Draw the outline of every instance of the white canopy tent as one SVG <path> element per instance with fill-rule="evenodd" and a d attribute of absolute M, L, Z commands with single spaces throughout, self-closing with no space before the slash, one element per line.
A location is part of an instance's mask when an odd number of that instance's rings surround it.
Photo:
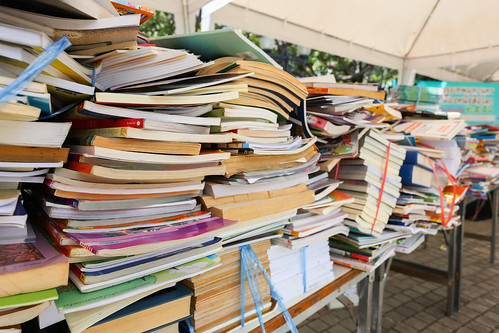
<path fill-rule="evenodd" d="M 211 25 L 217 23 L 286 41 L 337 55 L 391 68 L 398 69 L 403 83 L 412 84 L 416 72 L 439 80 L 456 81 L 499 81 L 499 0 L 421 0 L 417 1 L 391 0 L 316 0 L 312 1 L 298 0 L 216 0 L 212 1 L 196 0 L 180 0 L 176 1 L 144 0 L 143 5 L 175 14 L 186 22 L 184 31 L 188 32 L 194 21 L 193 17 L 204 5 L 203 20 L 210 19 Z"/>

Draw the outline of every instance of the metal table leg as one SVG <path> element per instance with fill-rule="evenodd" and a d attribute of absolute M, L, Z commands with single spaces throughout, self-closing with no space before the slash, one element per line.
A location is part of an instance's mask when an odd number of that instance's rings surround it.
<path fill-rule="evenodd" d="M 373 291 L 374 276 L 374 272 L 372 272 L 365 278 L 359 282 L 359 306 L 357 316 L 357 333 L 371 332 L 372 307 Z"/>
<path fill-rule="evenodd" d="M 455 288 L 456 286 L 455 282 L 456 272 L 456 261 L 457 257 L 456 240 L 456 227 L 443 232 L 447 232 L 448 252 L 449 250 L 448 257 L 447 284 L 447 315 L 451 316 L 454 311 L 455 299 L 456 292 Z"/>
<path fill-rule="evenodd" d="M 392 256 L 380 266 L 375 272 L 375 281 L 373 287 L 373 295 L 372 318 L 371 326 L 373 332 L 381 332 L 382 324 L 383 301 L 384 289 L 386 280 L 393 258 Z"/>
<path fill-rule="evenodd" d="M 492 224 L 491 245 L 490 260 L 491 264 L 494 264 L 495 260 L 496 240 L 497 229 L 498 219 L 498 190 L 497 188 L 492 191 L 492 199 L 491 203 L 492 205 L 491 209 L 492 217 Z"/>
<path fill-rule="evenodd" d="M 454 306 L 454 311 L 459 311 L 460 305 L 460 295 L 461 287 L 462 267 L 463 249 L 464 227 L 464 216 L 463 220 L 460 226 L 457 227 L 456 234 L 456 252 L 455 271 Z M 464 210 L 463 214 L 466 212 Z"/>

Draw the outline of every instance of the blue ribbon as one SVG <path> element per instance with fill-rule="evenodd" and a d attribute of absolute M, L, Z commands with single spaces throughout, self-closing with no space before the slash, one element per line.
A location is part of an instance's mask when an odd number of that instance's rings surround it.
<path fill-rule="evenodd" d="M 302 267 L 303 285 L 303 292 L 306 293 L 307 289 L 307 276 L 306 261 L 307 263 L 306 254 L 306 250 L 308 247 L 308 245 L 302 248 Z"/>
<path fill-rule="evenodd" d="M 262 316 L 263 304 L 263 299 L 260 288 L 258 288 L 259 283 L 258 278 L 258 270 L 260 271 L 270 289 L 270 294 L 272 298 L 276 300 L 279 307 L 292 333 L 298 333 L 298 331 L 291 316 L 285 306 L 282 297 L 279 295 L 271 281 L 269 276 L 263 265 L 252 249 L 249 245 L 244 245 L 240 247 L 241 263 L 241 326 L 244 327 L 244 311 L 245 305 L 243 296 L 245 293 L 245 282 L 244 277 L 247 277 L 249 285 L 262 332 L 265 332 L 264 324 Z"/>
<path fill-rule="evenodd" d="M 43 70 L 46 67 L 51 64 L 64 49 L 65 49 L 72 44 L 65 35 L 53 43 L 32 62 L 13 82 L 3 89 L 0 90 L 0 108 L 15 97 L 18 93 L 27 87 L 29 83 L 33 81 Z"/>

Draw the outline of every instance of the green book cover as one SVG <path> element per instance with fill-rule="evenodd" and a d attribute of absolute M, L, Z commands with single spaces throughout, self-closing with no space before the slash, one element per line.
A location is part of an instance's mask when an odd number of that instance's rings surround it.
<path fill-rule="evenodd" d="M 58 298 L 58 294 L 56 288 L 45 290 L 28 293 L 14 295 L 0 298 L 0 310 L 3 309 L 14 307 L 33 305 L 48 301 L 54 300 Z"/>
<path fill-rule="evenodd" d="M 229 56 L 238 57 L 248 60 L 252 60 L 267 63 L 275 66 L 281 68 L 271 57 L 238 31 L 231 29 L 220 29 L 211 31 L 199 32 L 187 34 L 166 36 L 153 39 L 151 42 L 161 47 L 176 49 L 186 49 L 195 54 L 201 56 L 201 60 L 205 61 L 214 60 L 218 58 Z"/>

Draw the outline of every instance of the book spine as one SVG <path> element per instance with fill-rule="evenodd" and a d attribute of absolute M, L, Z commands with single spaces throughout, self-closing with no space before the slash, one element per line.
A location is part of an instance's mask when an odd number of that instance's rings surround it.
<path fill-rule="evenodd" d="M 72 123 L 72 130 L 79 129 L 87 129 L 102 128 L 125 127 L 144 128 L 144 119 L 132 118 L 126 119 L 95 119 L 73 120 Z"/>
<path fill-rule="evenodd" d="M 307 123 L 311 126 L 325 130 L 328 124 L 328 121 L 310 114 L 307 114 Z"/>
<path fill-rule="evenodd" d="M 78 266 L 74 264 L 70 264 L 70 268 L 80 280 L 84 283 L 85 283 L 86 279 L 86 275 L 82 272 Z"/>
<path fill-rule="evenodd" d="M 67 168 L 72 170 L 81 172 L 89 174 L 91 174 L 92 169 L 92 165 L 89 165 L 77 162 L 69 161 L 66 165 Z"/>

